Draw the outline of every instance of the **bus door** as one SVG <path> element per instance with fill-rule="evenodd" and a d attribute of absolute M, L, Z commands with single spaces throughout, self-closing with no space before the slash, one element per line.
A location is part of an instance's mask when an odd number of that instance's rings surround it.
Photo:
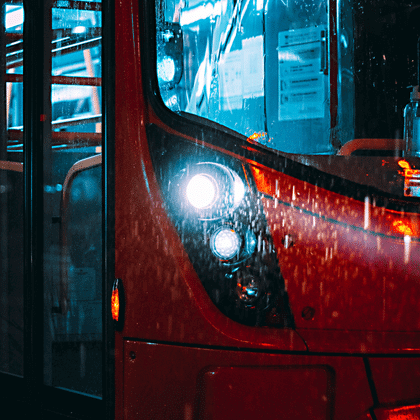
<path fill-rule="evenodd" d="M 1 288 L 0 367 L 2 383 L 8 384 L 3 405 L 17 419 L 34 412 L 45 418 L 57 418 L 70 414 L 76 418 L 105 418 L 107 372 L 104 368 L 107 353 L 104 338 L 103 302 L 106 291 L 104 254 L 107 244 L 103 216 L 105 175 L 103 160 L 104 142 L 102 65 L 103 35 L 103 5 L 100 1 L 64 2 L 31 2 L 7 1 L 1 3 L 1 55 L 0 80 L 4 95 L 1 101 L 0 177 L 1 225 L 0 254 Z"/>

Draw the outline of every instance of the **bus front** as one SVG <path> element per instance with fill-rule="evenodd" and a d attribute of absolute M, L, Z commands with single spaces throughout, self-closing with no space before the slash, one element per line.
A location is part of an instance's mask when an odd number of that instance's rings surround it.
<path fill-rule="evenodd" d="M 417 310 L 420 299 L 420 235 L 419 212 L 420 184 L 418 86 L 419 1 L 361 0 L 157 0 L 153 2 L 119 2 L 116 7 L 116 44 L 123 47 L 125 59 L 116 61 L 116 276 L 124 288 L 124 302 L 116 334 L 116 355 L 124 361 L 116 366 L 117 418 L 230 419 L 282 418 L 287 419 L 366 419 L 417 418 L 420 414 L 420 317 Z"/>

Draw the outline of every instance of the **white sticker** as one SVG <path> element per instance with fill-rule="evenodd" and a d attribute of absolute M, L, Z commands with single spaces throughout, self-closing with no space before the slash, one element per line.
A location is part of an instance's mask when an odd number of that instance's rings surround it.
<path fill-rule="evenodd" d="M 242 40 L 243 62 L 243 98 L 260 97 L 264 95 L 264 72 L 263 49 L 263 36 L 254 37 Z"/>
<path fill-rule="evenodd" d="M 221 105 L 223 110 L 242 109 L 242 50 L 236 50 L 225 54 L 219 63 L 220 85 L 220 93 Z"/>
<path fill-rule="evenodd" d="M 316 27 L 280 32 L 278 38 L 279 46 L 278 50 L 279 68 L 278 76 L 279 90 L 279 113 L 278 117 L 280 121 L 320 118 L 324 118 L 325 112 L 325 76 L 322 71 L 322 38 L 323 28 Z"/>

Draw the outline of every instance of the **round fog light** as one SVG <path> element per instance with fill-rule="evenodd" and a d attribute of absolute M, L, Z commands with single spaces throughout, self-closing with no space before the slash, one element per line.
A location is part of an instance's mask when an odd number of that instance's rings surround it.
<path fill-rule="evenodd" d="M 229 260 L 235 257 L 239 253 L 241 245 L 241 238 L 234 230 L 229 227 L 221 227 L 215 231 L 211 237 L 210 242 L 211 249 L 214 255 L 218 258 L 224 260 Z"/>

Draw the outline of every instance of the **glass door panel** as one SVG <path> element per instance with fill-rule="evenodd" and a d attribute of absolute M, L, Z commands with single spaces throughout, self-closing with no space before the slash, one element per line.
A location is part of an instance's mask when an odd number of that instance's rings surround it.
<path fill-rule="evenodd" d="M 100 398 L 102 394 L 102 177 L 101 74 L 101 19 L 100 2 L 56 2 L 52 9 L 52 23 L 51 74 L 49 82 L 51 87 L 51 131 L 44 139 L 44 314 L 44 384 Z"/>
<path fill-rule="evenodd" d="M 23 92 L 22 88 L 23 66 L 23 7 L 21 3 L 13 2 L 0 5 L 1 23 L 1 32 L 0 83 L 4 92 L 0 105 L 0 263 L 0 372 L 23 376 L 24 327 L 23 304 L 23 162 L 23 146 L 22 142 L 23 126 Z"/>

